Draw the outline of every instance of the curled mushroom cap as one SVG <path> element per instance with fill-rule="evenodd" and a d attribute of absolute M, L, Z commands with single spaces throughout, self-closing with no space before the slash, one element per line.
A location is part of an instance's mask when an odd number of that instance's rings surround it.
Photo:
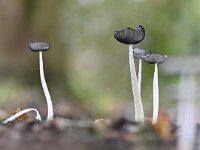
<path fill-rule="evenodd" d="M 138 25 L 135 29 L 133 29 L 129 27 L 128 27 L 125 29 L 119 31 L 115 31 L 114 33 L 114 37 L 117 38 L 115 39 L 122 43 L 127 44 L 135 44 L 139 43 L 144 39 L 145 35 L 145 30 L 143 26 L 142 25 Z"/>
<path fill-rule="evenodd" d="M 167 55 L 153 54 L 149 55 L 148 57 L 144 58 L 144 61 L 150 64 L 160 64 L 164 62 L 167 58 Z"/>
<path fill-rule="evenodd" d="M 46 51 L 50 48 L 50 44 L 49 44 L 45 42 L 31 42 L 29 43 L 29 47 L 32 51 L 36 52 L 41 51 Z"/>
<path fill-rule="evenodd" d="M 134 48 L 133 50 L 133 54 L 134 58 L 139 59 L 143 59 L 151 55 L 151 52 L 150 51 L 138 48 Z"/>

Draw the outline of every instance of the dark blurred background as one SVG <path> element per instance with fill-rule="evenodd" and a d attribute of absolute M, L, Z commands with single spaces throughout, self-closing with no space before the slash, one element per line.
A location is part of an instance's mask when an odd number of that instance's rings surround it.
<path fill-rule="evenodd" d="M 0 104 L 5 106 L 15 102 L 17 106 L 22 102 L 32 102 L 36 100 L 44 104 L 46 103 L 43 95 L 39 77 L 38 53 L 35 53 L 29 50 L 28 45 L 29 41 L 46 41 L 51 43 L 51 49 L 44 53 L 44 68 L 47 83 L 54 103 L 61 101 L 72 102 L 92 112 L 96 115 L 105 116 L 111 111 L 115 111 L 120 109 L 133 111 L 133 100 L 128 62 L 128 46 L 121 44 L 114 39 L 113 34 L 114 31 L 129 26 L 133 28 L 140 24 L 144 26 L 146 30 L 146 38 L 137 46 L 157 53 L 165 54 L 169 57 L 173 56 L 194 55 L 199 54 L 200 38 L 200 17 L 199 0 L 194 0 L 190 1 L 186 0 L 116 0 L 62 0 L 58 1 L 54 0 L 0 0 Z M 178 77 L 170 76 L 162 70 L 161 65 L 159 68 L 160 104 L 161 109 L 170 112 L 176 102 L 173 97 L 169 92 L 172 84 L 177 83 Z M 154 66 L 143 63 L 142 92 L 142 98 L 145 110 L 145 115 L 151 115 L 152 105 L 152 83 Z"/>

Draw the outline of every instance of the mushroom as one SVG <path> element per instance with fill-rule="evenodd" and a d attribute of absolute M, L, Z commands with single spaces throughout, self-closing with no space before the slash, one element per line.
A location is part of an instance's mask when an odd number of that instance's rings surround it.
<path fill-rule="evenodd" d="M 134 48 L 133 50 L 133 54 L 134 58 L 138 59 L 139 61 L 139 65 L 138 69 L 139 67 L 138 72 L 138 85 L 140 96 L 141 94 L 141 88 L 142 74 L 142 59 L 143 59 L 149 56 L 151 53 L 150 51 L 138 48 Z"/>
<path fill-rule="evenodd" d="M 43 63 L 42 53 L 43 51 L 47 51 L 50 47 L 51 46 L 47 43 L 43 42 L 30 42 L 29 44 L 29 48 L 34 52 L 39 52 L 39 59 L 40 73 L 40 77 L 41 83 L 44 93 L 44 94 L 46 98 L 48 111 L 47 120 L 48 121 L 53 119 L 53 107 L 50 94 L 46 83 L 44 74 Z"/>
<path fill-rule="evenodd" d="M 197 99 L 199 90 L 197 83 L 198 83 L 198 76 L 200 73 L 200 57 L 196 55 L 197 56 L 190 56 L 170 57 L 169 59 L 162 67 L 165 72 L 173 76 L 178 75 L 179 81 L 178 85 L 178 90 L 173 89 L 171 89 L 177 93 L 178 94 L 173 94 L 174 98 L 178 100 L 177 105 L 177 121 L 176 125 L 179 126 L 177 133 L 177 150 L 180 150 L 199 149 L 199 147 L 197 143 L 199 142 L 199 135 L 195 133 L 199 132 L 198 131 L 197 124 L 198 120 L 198 103 Z"/>
<path fill-rule="evenodd" d="M 41 82 L 46 99 L 47 103 L 48 111 L 47 121 L 52 120 L 53 118 L 53 107 L 51 99 L 47 86 L 44 75 L 43 65 L 42 52 L 47 50 L 51 47 L 50 46 L 48 43 L 42 42 L 31 42 L 29 43 L 29 47 L 32 51 L 37 52 L 39 52 L 39 58 L 40 72 L 40 76 Z M 15 114 L 8 118 L 4 121 L 1 123 L 5 124 L 13 121 L 20 116 L 31 111 L 35 111 L 36 113 L 36 119 L 40 120 L 41 122 L 41 117 L 37 109 L 32 108 L 28 108 L 16 113 L 17 114 Z"/>
<path fill-rule="evenodd" d="M 41 117 L 37 109 L 31 108 L 27 108 L 29 109 L 25 109 L 19 112 L 18 112 L 5 120 L 1 123 L 6 124 L 13 121 L 17 118 L 26 113 L 30 112 L 31 111 L 35 111 L 36 115 L 36 119 L 40 121 L 41 121 Z"/>
<path fill-rule="evenodd" d="M 156 54 L 152 54 L 148 56 L 149 57 L 144 58 L 144 61 L 150 64 L 154 64 L 155 66 L 153 81 L 153 113 L 152 124 L 158 123 L 157 122 L 158 115 L 159 109 L 159 92 L 158 77 L 158 64 L 160 64 L 164 62 L 166 60 L 167 56 L 165 55 Z"/>
<path fill-rule="evenodd" d="M 176 124 L 180 126 L 187 122 L 189 121 L 186 118 L 187 113 L 186 111 L 188 106 L 192 107 L 192 101 L 194 101 L 194 106 L 197 106 L 196 97 L 197 97 L 197 93 L 196 89 L 199 89 L 196 86 L 192 88 L 191 89 L 190 84 L 197 83 L 198 83 L 197 78 L 198 80 L 198 76 L 200 73 L 200 57 L 198 56 L 182 56 L 178 57 L 170 57 L 166 63 L 162 65 L 163 70 L 166 73 L 175 76 L 173 75 L 178 75 L 179 78 L 178 89 L 179 90 L 175 91 L 175 89 L 172 90 L 178 93 L 177 96 L 178 97 L 172 97 L 178 100 L 177 105 L 177 122 Z M 198 119 L 196 117 L 194 124 L 196 123 Z M 189 114 L 192 114 L 190 111 Z M 194 110 L 193 108 L 190 110 Z M 198 109 L 196 108 L 195 108 L 196 110 Z M 196 113 L 195 116 L 197 116 Z"/>
<path fill-rule="evenodd" d="M 134 29 L 133 29 L 129 27 L 125 29 L 119 31 L 115 31 L 114 34 L 114 38 L 115 36 L 116 40 L 124 44 L 128 44 L 129 46 L 129 61 L 131 77 L 132 88 L 132 92 L 134 97 L 135 117 L 135 121 L 144 122 L 144 116 L 143 107 L 141 99 L 141 96 L 139 91 L 136 73 L 134 60 L 133 53 L 133 45 L 138 43 L 142 41 L 144 39 L 145 35 L 145 31 L 141 24 Z"/>

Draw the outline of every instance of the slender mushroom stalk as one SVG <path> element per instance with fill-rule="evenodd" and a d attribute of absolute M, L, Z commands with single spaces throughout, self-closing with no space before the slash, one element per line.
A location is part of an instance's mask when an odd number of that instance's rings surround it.
<path fill-rule="evenodd" d="M 153 80 L 153 104 L 154 108 L 153 106 L 154 110 L 153 113 L 152 124 L 158 123 L 157 122 L 158 115 L 159 109 L 159 95 L 158 80 L 158 68 L 157 64 L 155 64 L 155 68 Z"/>
<path fill-rule="evenodd" d="M 47 101 L 48 113 L 47 120 L 52 120 L 53 118 L 53 107 L 49 91 L 48 90 L 48 89 L 45 79 L 43 65 L 42 53 L 40 50 L 39 54 L 39 58 L 40 72 L 40 78 L 44 93 Z"/>
<path fill-rule="evenodd" d="M 141 94 L 141 89 L 142 75 L 142 59 L 139 59 L 139 65 L 138 69 L 139 67 L 138 72 L 138 85 L 140 96 Z"/>
<path fill-rule="evenodd" d="M 27 108 L 29 109 L 25 109 L 19 112 L 18 112 L 5 120 L 1 123 L 6 124 L 13 121 L 17 118 L 26 113 L 33 111 L 36 113 L 36 119 L 40 121 L 41 121 L 41 117 L 37 109 L 31 108 Z"/>
<path fill-rule="evenodd" d="M 186 95 L 186 103 L 185 107 L 184 105 L 180 106 L 183 108 L 179 109 L 180 112 L 177 113 L 181 114 L 185 113 L 184 119 L 185 119 L 183 123 L 179 125 L 181 126 L 180 127 L 178 131 L 178 137 L 177 146 L 177 150 L 188 150 L 197 149 L 193 146 L 195 145 L 196 127 L 196 101 L 195 103 L 196 94 L 195 96 L 196 90 L 196 83 L 195 76 L 189 75 L 191 76 L 186 77 L 184 82 L 186 82 L 186 84 L 189 90 L 186 90 L 185 97 Z M 198 144 L 198 141 L 197 142 Z"/>
<path fill-rule="evenodd" d="M 159 54 L 152 54 L 148 56 L 149 57 L 144 58 L 144 61 L 151 64 L 154 64 L 155 66 L 153 81 L 153 111 L 152 124 L 158 123 L 157 122 L 158 115 L 159 109 L 159 93 L 158 78 L 158 64 L 160 64 L 164 62 L 166 60 L 167 56 L 165 54 L 164 56 Z"/>
<path fill-rule="evenodd" d="M 133 29 L 129 27 L 120 31 L 116 31 L 114 32 L 114 36 L 116 39 L 118 41 L 122 43 L 130 45 L 129 46 L 129 61 L 131 77 L 132 91 L 134 98 L 135 117 L 135 121 L 140 122 L 144 122 L 144 116 L 143 107 L 141 99 L 141 96 L 139 91 L 137 77 L 136 73 L 134 60 L 133 53 L 133 44 L 136 44 L 140 42 L 144 39 L 145 35 L 145 31 L 143 27 L 140 25 L 135 28 L 137 29 Z"/>
<path fill-rule="evenodd" d="M 185 112 L 186 104 L 188 98 L 189 97 L 184 95 L 187 94 L 189 90 L 187 90 L 188 85 L 187 81 L 188 83 L 187 75 L 183 75 L 183 73 L 180 77 L 179 81 L 179 85 L 178 89 L 179 87 L 178 96 L 177 112 L 177 125 L 179 126 L 183 124 L 185 119 L 185 113 L 182 112 Z"/>
<path fill-rule="evenodd" d="M 40 73 L 40 77 L 41 83 L 44 93 L 47 103 L 48 113 L 47 117 L 47 121 L 49 121 L 53 119 L 53 107 L 51 97 L 46 83 L 44 74 L 43 63 L 42 52 L 47 50 L 51 47 L 50 46 L 48 43 L 42 42 L 30 42 L 29 47 L 32 51 L 37 52 L 39 52 L 39 59 Z"/>
<path fill-rule="evenodd" d="M 144 116 L 143 107 L 140 94 L 139 91 L 138 85 L 137 82 L 137 78 L 135 69 L 135 65 L 134 61 L 133 52 L 132 46 L 129 46 L 129 60 L 130 70 L 131 76 L 132 92 L 134 97 L 135 109 L 135 120 L 140 122 L 144 122 Z"/>

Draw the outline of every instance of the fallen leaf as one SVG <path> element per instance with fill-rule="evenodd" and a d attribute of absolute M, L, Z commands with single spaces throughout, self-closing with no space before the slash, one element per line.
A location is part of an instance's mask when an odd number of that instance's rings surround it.
<path fill-rule="evenodd" d="M 171 139 L 172 135 L 171 130 L 172 132 L 172 125 L 170 120 L 168 116 L 165 112 L 159 112 L 158 117 L 157 123 L 153 125 L 153 127 L 155 131 L 163 140 L 167 141 Z"/>
<path fill-rule="evenodd" d="M 103 135 L 107 133 L 108 132 L 108 128 L 109 128 L 110 121 L 106 119 L 96 119 L 94 122 L 94 127 L 95 129 L 98 133 Z"/>
<path fill-rule="evenodd" d="M 31 117 L 26 114 L 24 114 L 20 116 L 15 119 L 16 122 L 21 121 L 31 121 L 32 120 Z M 19 107 L 20 108 L 18 108 L 14 111 L 13 115 L 21 111 L 23 109 Z"/>

